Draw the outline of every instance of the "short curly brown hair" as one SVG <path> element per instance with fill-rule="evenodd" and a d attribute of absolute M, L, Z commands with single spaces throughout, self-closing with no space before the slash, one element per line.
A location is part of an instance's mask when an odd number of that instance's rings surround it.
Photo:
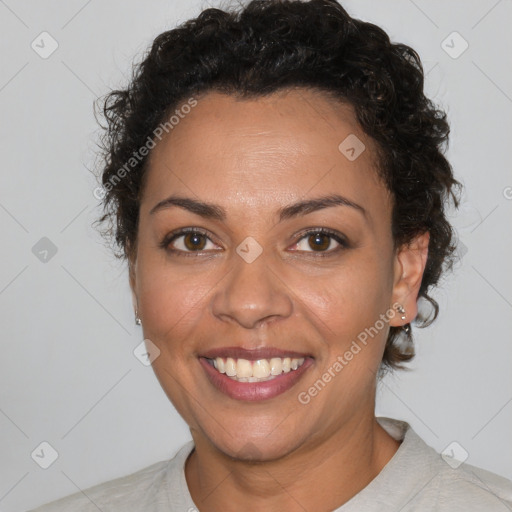
<path fill-rule="evenodd" d="M 428 325 L 438 316 L 438 305 L 428 292 L 438 281 L 443 272 L 453 265 L 454 235 L 444 213 L 448 199 L 458 206 L 457 189 L 460 185 L 454 178 L 451 167 L 444 155 L 450 130 L 444 114 L 424 95 L 424 74 L 419 56 L 410 46 L 392 43 L 386 33 L 376 25 L 352 18 L 336 0 L 253 0 L 243 7 L 230 10 L 206 9 L 199 16 L 157 36 L 143 60 L 134 67 L 131 81 L 125 89 L 111 91 L 101 101 L 102 112 L 107 121 L 102 139 L 102 196 L 104 212 L 99 222 L 109 226 L 102 231 L 116 243 L 118 256 L 129 258 L 136 244 L 139 207 L 147 158 L 138 151 L 152 141 L 157 127 L 176 112 L 178 106 L 188 98 L 213 90 L 245 98 L 263 96 L 287 88 L 306 87 L 321 91 L 353 107 L 362 129 L 377 143 L 380 175 L 393 197 L 392 230 L 396 248 L 402 246 L 421 233 L 430 232 L 428 260 L 418 295 L 432 305 L 429 315 L 419 315 L 415 323 L 420 326 Z M 385 349 L 381 369 L 403 368 L 401 364 L 414 356 L 411 331 L 391 326 Z"/>

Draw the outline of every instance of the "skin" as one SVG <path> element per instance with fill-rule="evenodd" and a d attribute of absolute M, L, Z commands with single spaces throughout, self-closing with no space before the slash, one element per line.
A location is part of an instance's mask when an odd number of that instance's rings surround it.
<path fill-rule="evenodd" d="M 250 504 L 251 511 L 329 511 L 344 504 L 368 484 L 379 473 L 400 446 L 374 420 L 376 377 L 390 326 L 408 324 L 417 314 L 416 300 L 427 256 L 428 234 L 420 235 L 407 246 L 395 249 L 391 233 L 392 198 L 376 173 L 375 145 L 357 124 L 352 108 L 311 90 L 295 89 L 247 101 L 212 91 L 198 98 L 198 104 L 151 152 L 141 204 L 137 243 L 130 259 L 130 282 L 145 335 L 162 351 L 152 366 L 166 394 L 189 425 L 196 447 L 186 463 L 186 480 L 199 511 L 243 510 Z M 232 400 L 210 384 L 197 356 L 208 349 L 231 346 L 254 348 L 269 346 L 311 354 L 314 363 L 293 388 L 272 399 L 255 402 Z M 298 394 L 308 390 L 349 348 L 359 333 L 371 326 L 397 302 L 405 308 L 406 320 L 397 313 L 308 404 L 299 403 Z M 366 214 L 348 206 L 332 206 L 279 222 L 277 210 L 295 202 L 337 193 L 362 206 Z M 216 204 L 227 212 L 224 220 L 205 218 L 175 205 L 150 214 L 152 207 L 172 194 Z M 208 236 L 201 254 L 193 254 L 182 236 L 170 245 L 176 249 L 189 250 L 189 257 L 171 252 L 160 244 L 171 231 L 185 227 L 203 228 Z M 326 236 L 327 251 L 322 253 L 301 234 L 305 229 L 322 227 L 341 232 L 349 242 L 345 248 Z M 337 147 L 349 134 L 355 134 L 367 148 L 355 161 L 349 161 Z M 248 264 L 235 250 L 248 235 L 261 245 L 262 255 Z"/>

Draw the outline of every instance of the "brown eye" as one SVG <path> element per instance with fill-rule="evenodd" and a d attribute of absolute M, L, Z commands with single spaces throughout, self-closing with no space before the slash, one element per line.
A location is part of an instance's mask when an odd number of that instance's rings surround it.
<path fill-rule="evenodd" d="M 179 253 L 184 254 L 205 251 L 210 251 L 212 249 L 218 249 L 207 234 L 197 230 L 182 230 L 167 237 L 161 242 L 161 247 L 174 253 Z"/>
<path fill-rule="evenodd" d="M 332 240 L 332 237 L 322 233 L 316 233 L 308 236 L 308 241 L 309 247 L 315 251 L 324 251 L 329 248 Z"/>
<path fill-rule="evenodd" d="M 187 249 L 192 251 L 197 250 L 203 250 L 206 245 L 206 238 L 203 234 L 199 233 L 189 233 L 183 236 L 183 240 L 184 244 Z"/>
<path fill-rule="evenodd" d="M 317 255 L 334 255 L 337 251 L 350 247 L 344 236 L 340 233 L 322 228 L 315 230 L 310 230 L 304 233 L 297 243 L 293 246 L 292 250 L 304 253 L 317 253 Z"/>

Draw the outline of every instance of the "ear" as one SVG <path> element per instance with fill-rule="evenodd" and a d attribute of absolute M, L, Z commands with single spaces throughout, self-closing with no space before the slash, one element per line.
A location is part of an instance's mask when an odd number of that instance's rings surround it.
<path fill-rule="evenodd" d="M 129 243 L 127 243 L 126 251 L 127 257 L 128 267 L 129 283 L 132 295 L 132 299 L 134 310 L 137 310 L 138 300 L 136 290 L 137 290 L 136 281 L 136 251 L 132 250 Z"/>
<path fill-rule="evenodd" d="M 408 244 L 401 247 L 396 253 L 394 267 L 394 281 L 392 297 L 392 304 L 398 304 L 402 306 L 406 313 L 395 315 L 390 321 L 390 326 L 401 326 L 411 322 L 418 314 L 417 299 L 423 276 L 427 260 L 430 235 L 426 232 L 417 236 Z M 403 316 L 407 317 L 404 319 L 400 318 Z"/>

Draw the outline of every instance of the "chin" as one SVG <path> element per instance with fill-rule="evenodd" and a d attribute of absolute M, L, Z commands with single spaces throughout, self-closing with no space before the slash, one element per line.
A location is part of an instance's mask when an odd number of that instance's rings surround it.
<path fill-rule="evenodd" d="M 231 436 L 225 432 L 220 436 L 213 437 L 208 440 L 215 448 L 230 458 L 246 462 L 265 462 L 277 460 L 287 456 L 294 451 L 302 444 L 303 440 L 290 438 L 289 431 L 278 434 L 270 432 L 262 435 L 261 429 L 251 435 L 249 429 L 245 428 L 245 430 L 237 430 L 237 433 Z M 239 435 L 242 431 L 244 435 Z"/>

